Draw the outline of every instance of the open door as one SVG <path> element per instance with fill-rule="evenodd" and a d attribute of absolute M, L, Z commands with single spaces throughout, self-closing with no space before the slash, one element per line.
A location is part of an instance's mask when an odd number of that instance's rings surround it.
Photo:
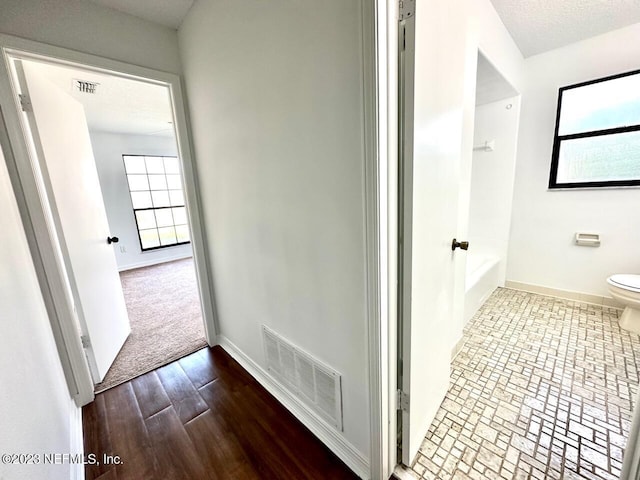
<path fill-rule="evenodd" d="M 462 282 L 456 282 L 456 257 L 460 249 L 452 250 L 452 242 L 458 226 L 460 147 L 455 138 L 446 138 L 450 131 L 459 131 L 463 113 L 452 107 L 457 99 L 447 97 L 439 69 L 446 63 L 445 52 L 434 48 L 436 36 L 441 33 L 436 21 L 426 18 L 439 18 L 430 11 L 411 11 L 414 1 L 405 1 L 399 31 L 399 119 L 400 123 L 399 226 L 399 372 L 400 445 L 402 464 L 411 465 L 448 389 L 452 341 L 456 312 L 454 300 Z"/>
<path fill-rule="evenodd" d="M 69 95 L 48 81 L 39 71 L 37 63 L 17 60 L 15 66 L 21 93 L 21 103 L 25 112 L 46 191 L 47 200 L 50 204 L 75 303 L 82 330 L 83 343 L 94 382 L 98 383 L 103 379 L 130 332 L 130 326 L 112 244 L 107 242 L 110 233 L 103 201 L 83 106 Z"/>

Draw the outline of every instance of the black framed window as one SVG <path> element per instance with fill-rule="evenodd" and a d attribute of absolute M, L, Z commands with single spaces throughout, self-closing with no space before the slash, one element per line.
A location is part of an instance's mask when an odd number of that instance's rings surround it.
<path fill-rule="evenodd" d="M 190 238 L 179 161 L 177 157 L 163 156 L 123 155 L 123 159 L 141 248 L 144 251 L 190 243 Z"/>
<path fill-rule="evenodd" d="M 640 70 L 560 88 L 559 92 L 555 134 L 549 183 L 549 188 L 578 188 L 628 186 L 640 186 Z"/>

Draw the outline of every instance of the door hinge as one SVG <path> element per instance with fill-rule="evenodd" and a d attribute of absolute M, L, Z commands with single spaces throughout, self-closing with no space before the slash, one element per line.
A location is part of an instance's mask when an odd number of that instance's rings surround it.
<path fill-rule="evenodd" d="M 396 399 L 397 410 L 408 411 L 409 409 L 410 401 L 409 394 L 406 393 L 401 390 L 397 390 Z"/>
<path fill-rule="evenodd" d="M 24 94 L 19 94 L 19 99 L 22 111 L 27 112 L 32 112 L 32 106 L 31 101 L 28 95 Z"/>
<path fill-rule="evenodd" d="M 83 348 L 87 349 L 91 348 L 91 341 L 89 336 L 87 335 L 81 335 L 81 341 Z"/>
<path fill-rule="evenodd" d="M 399 0 L 399 20 L 401 21 L 411 17 L 415 15 L 415 0 Z"/>

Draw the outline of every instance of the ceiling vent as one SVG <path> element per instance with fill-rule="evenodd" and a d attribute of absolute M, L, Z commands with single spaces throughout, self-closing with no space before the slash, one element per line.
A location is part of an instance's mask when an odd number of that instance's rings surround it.
<path fill-rule="evenodd" d="M 74 79 L 74 84 L 75 88 L 81 93 L 91 94 L 95 94 L 99 83 L 87 81 L 82 80 Z"/>

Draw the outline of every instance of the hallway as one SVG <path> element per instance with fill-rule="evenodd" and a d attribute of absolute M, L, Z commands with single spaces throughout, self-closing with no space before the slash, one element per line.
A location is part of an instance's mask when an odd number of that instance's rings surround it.
<path fill-rule="evenodd" d="M 352 472 L 220 347 L 206 348 L 96 396 L 96 401 L 83 408 L 83 424 L 86 453 L 119 455 L 123 465 L 86 466 L 86 480 L 138 480 L 150 478 L 155 480 L 246 479 L 357 479 Z"/>

